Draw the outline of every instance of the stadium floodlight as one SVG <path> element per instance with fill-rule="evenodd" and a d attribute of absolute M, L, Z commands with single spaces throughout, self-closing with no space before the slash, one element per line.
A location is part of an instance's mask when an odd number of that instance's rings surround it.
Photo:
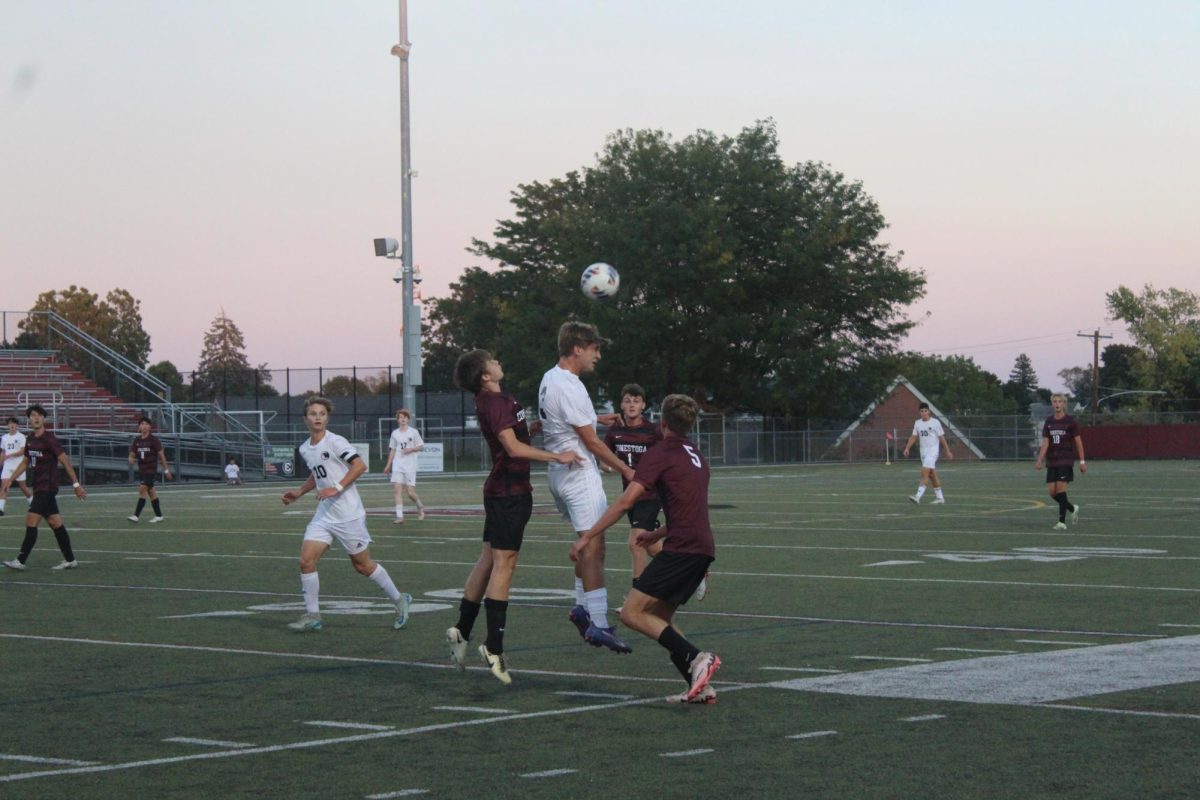
<path fill-rule="evenodd" d="M 375 256 L 394 258 L 399 248 L 399 243 L 396 239 L 390 238 L 376 238 L 374 241 Z"/>

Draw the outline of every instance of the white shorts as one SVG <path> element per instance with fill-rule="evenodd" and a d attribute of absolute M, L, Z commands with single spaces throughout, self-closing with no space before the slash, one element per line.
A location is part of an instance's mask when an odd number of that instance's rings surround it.
<path fill-rule="evenodd" d="M 576 532 L 588 531 L 600 518 L 608 506 L 600 474 L 596 468 L 590 466 L 582 468 L 549 468 L 548 473 L 549 488 L 557 508 L 565 520 L 569 521 Z"/>
<path fill-rule="evenodd" d="M 415 486 L 417 470 L 415 466 L 405 467 L 399 467 L 394 464 L 390 479 L 391 483 L 409 486 Z"/>
<path fill-rule="evenodd" d="M 937 450 L 931 451 L 922 451 L 921 455 L 922 467 L 928 469 L 935 469 L 939 454 Z"/>
<path fill-rule="evenodd" d="M 329 545 L 336 539 L 346 553 L 350 555 L 361 553 L 367 549 L 372 540 L 366 528 L 365 516 L 345 522 L 335 522 L 316 517 L 311 520 L 305 531 L 304 541 L 318 541 Z"/>
<path fill-rule="evenodd" d="M 2 471 L 0 471 L 0 480 L 7 479 L 11 477 L 19 463 L 20 459 L 5 461 Z M 24 472 L 14 478 L 14 482 L 26 480 L 26 473 Z"/>

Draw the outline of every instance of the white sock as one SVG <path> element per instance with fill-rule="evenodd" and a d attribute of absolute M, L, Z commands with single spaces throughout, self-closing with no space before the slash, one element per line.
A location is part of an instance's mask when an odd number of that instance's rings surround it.
<path fill-rule="evenodd" d="M 6 503 L 6 499 L 0 499 L 0 511 L 3 511 Z"/>
<path fill-rule="evenodd" d="M 575 581 L 575 587 L 576 605 L 586 606 L 586 597 L 582 578 L 576 576 Z"/>
<path fill-rule="evenodd" d="M 605 628 L 609 627 L 607 617 L 607 589 L 603 587 L 585 593 L 585 604 L 591 617 L 592 623 L 598 627 Z"/>
<path fill-rule="evenodd" d="M 940 499 L 944 499 L 943 492 L 942 488 L 938 487 L 934 489 L 936 498 Z"/>
<path fill-rule="evenodd" d="M 311 573 L 301 573 L 302 594 L 303 592 L 306 613 L 313 614 L 319 614 L 319 589 L 320 585 L 318 573 L 315 572 Z"/>
<path fill-rule="evenodd" d="M 395 515 L 396 519 L 403 519 L 404 517 L 403 505 L 395 505 Z"/>
<path fill-rule="evenodd" d="M 922 485 L 919 485 L 915 496 L 919 499 L 923 496 L 926 491 L 926 486 Z"/>
<path fill-rule="evenodd" d="M 393 602 L 397 602 L 400 598 L 401 594 L 395 585 L 386 569 L 382 565 L 377 563 L 375 571 L 368 577 L 386 593 Z"/>

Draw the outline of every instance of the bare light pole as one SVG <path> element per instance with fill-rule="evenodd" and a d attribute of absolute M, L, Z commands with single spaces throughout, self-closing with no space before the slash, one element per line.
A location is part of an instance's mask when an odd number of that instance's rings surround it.
<path fill-rule="evenodd" d="M 414 279 L 412 243 L 411 179 L 415 174 L 411 167 L 409 97 L 409 57 L 411 46 L 407 34 L 407 0 L 399 0 L 399 25 L 400 43 L 392 47 L 391 53 L 400 59 L 400 110 L 402 153 L 402 211 L 401 274 L 396 277 L 397 282 L 403 281 L 402 345 L 403 361 L 403 404 L 416 416 L 415 388 L 422 384 L 421 365 L 421 323 L 420 310 L 414 301 Z"/>

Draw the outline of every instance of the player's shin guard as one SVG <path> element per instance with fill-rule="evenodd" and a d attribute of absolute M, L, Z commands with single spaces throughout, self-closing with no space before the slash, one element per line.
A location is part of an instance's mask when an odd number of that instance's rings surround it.
<path fill-rule="evenodd" d="M 71 562 L 75 560 L 70 538 L 65 525 L 56 528 L 52 529 L 56 539 L 59 548 L 66 562 Z"/>
<path fill-rule="evenodd" d="M 1068 505 L 1065 492 L 1061 492 L 1053 496 L 1059 507 L 1059 521 L 1064 523 L 1068 510 Z"/>
<path fill-rule="evenodd" d="M 458 629 L 464 639 L 469 639 L 474 624 L 481 608 L 481 604 L 477 602 L 468 601 L 465 597 L 460 600 L 459 613 L 459 619 L 455 627 Z"/>
<path fill-rule="evenodd" d="M 671 653 L 672 662 L 678 666 L 681 661 L 686 666 L 682 673 L 690 682 L 690 665 L 692 660 L 701 652 L 675 629 L 668 624 L 658 638 L 657 642 Z"/>
<path fill-rule="evenodd" d="M 135 508 L 134 516 L 140 516 L 146 504 L 146 499 L 140 497 Z"/>
<path fill-rule="evenodd" d="M 25 530 L 25 534 L 18 556 L 18 561 L 25 564 L 35 545 L 38 537 L 38 530 L 36 526 L 27 526 Z"/>
<path fill-rule="evenodd" d="M 485 643 L 488 651 L 495 655 L 503 654 L 503 639 L 506 622 L 506 616 L 508 601 L 485 598 L 484 605 L 486 613 L 488 634 Z"/>
<path fill-rule="evenodd" d="M 155 498 L 151 502 L 153 510 L 154 510 L 155 516 L 159 517 L 163 516 L 161 507 L 159 499 Z"/>

